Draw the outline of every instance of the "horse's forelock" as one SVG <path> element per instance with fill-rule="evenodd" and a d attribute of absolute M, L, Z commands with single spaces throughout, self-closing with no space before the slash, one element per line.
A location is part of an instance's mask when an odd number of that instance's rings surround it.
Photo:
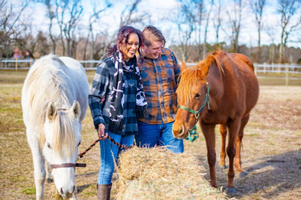
<path fill-rule="evenodd" d="M 73 125 L 74 119 L 74 118 L 70 116 L 67 112 L 63 112 L 59 111 L 57 116 L 52 123 L 53 127 L 52 140 L 52 145 L 55 152 L 61 155 L 62 155 L 62 153 L 67 156 L 71 156 L 73 152 L 73 150 L 76 144 L 75 143 L 75 134 Z M 65 148 L 63 153 L 62 151 L 62 146 L 68 146 L 67 150 Z"/>
<path fill-rule="evenodd" d="M 193 85 L 197 84 L 201 77 L 198 76 L 200 69 L 196 68 L 191 68 L 193 69 L 188 69 L 184 71 L 181 75 L 181 78 L 179 86 L 177 90 L 178 96 L 178 98 L 184 98 L 180 100 L 182 100 L 186 103 L 188 103 L 192 100 L 193 96 L 191 88 Z"/>

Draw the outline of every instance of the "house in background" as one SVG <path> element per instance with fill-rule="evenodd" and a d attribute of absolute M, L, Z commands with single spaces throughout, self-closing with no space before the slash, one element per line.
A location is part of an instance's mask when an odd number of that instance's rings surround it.
<path fill-rule="evenodd" d="M 15 49 L 14 48 L 13 53 L 14 51 L 13 58 L 18 59 L 19 59 L 23 58 L 22 51 L 19 49 Z"/>

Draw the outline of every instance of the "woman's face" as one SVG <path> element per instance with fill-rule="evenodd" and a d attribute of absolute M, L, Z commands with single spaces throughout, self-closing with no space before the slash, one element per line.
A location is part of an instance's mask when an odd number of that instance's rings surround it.
<path fill-rule="evenodd" d="M 122 45 L 121 50 L 122 54 L 125 61 L 129 61 L 130 59 L 134 57 L 135 54 L 139 47 L 139 38 L 137 34 L 135 33 L 131 33 L 128 38 L 128 39 L 127 43 Z"/>

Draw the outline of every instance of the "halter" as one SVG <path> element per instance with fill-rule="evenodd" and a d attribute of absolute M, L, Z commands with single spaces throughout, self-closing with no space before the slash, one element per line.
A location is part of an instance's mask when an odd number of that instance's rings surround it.
<path fill-rule="evenodd" d="M 84 163 L 65 163 L 61 164 L 50 164 L 50 166 L 52 169 L 57 168 L 66 168 L 73 167 L 71 168 L 80 167 L 86 167 L 86 164 Z"/>
<path fill-rule="evenodd" d="M 178 104 L 178 108 L 181 108 L 193 114 L 194 114 L 195 118 L 196 118 L 196 122 L 192 129 L 190 129 L 188 130 L 189 134 L 187 138 L 185 139 L 189 140 L 188 139 L 192 142 L 196 139 L 198 138 L 198 134 L 196 132 L 196 125 L 198 121 L 200 116 L 200 113 L 204 108 L 207 103 L 208 109 L 209 110 L 210 110 L 209 101 L 209 86 L 208 81 L 206 81 L 207 89 L 206 96 L 203 104 L 200 109 L 196 111 L 189 108 L 185 106 L 179 105 Z M 193 135 L 193 138 L 190 136 Z"/>

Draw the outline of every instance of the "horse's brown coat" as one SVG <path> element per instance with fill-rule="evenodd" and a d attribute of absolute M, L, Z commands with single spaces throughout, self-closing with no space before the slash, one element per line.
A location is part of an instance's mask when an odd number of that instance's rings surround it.
<path fill-rule="evenodd" d="M 195 67 L 191 69 L 187 69 L 186 65 L 182 64 L 182 70 L 181 79 L 177 90 L 178 100 L 178 104 L 185 106 L 196 111 L 201 107 L 204 101 L 207 88 L 206 81 L 208 81 L 210 90 L 209 95 L 209 100 L 210 110 L 206 105 L 200 114 L 199 123 L 206 141 L 207 151 L 207 155 L 210 171 L 210 180 L 212 186 L 217 187 L 215 171 L 216 156 L 215 147 L 215 135 L 214 131 L 216 124 L 221 124 L 221 132 L 224 140 L 227 128 L 229 133 L 227 148 L 227 154 L 229 158 L 229 167 L 227 187 L 234 188 L 234 157 L 236 157 L 235 162 L 236 171 L 242 171 L 241 167 L 240 152 L 241 142 L 243 135 L 243 131 L 249 119 L 250 112 L 257 102 L 259 94 L 259 86 L 258 81 L 254 73 L 254 69 L 252 61 L 247 57 L 241 54 L 232 53 L 228 54 L 223 51 L 218 50 L 213 52 L 209 55 Z M 196 122 L 195 116 L 183 109 L 178 109 L 173 127 L 173 133 L 176 138 L 185 138 L 188 134 L 188 130 L 192 128 Z M 222 159 L 220 164 L 225 165 Z"/>

